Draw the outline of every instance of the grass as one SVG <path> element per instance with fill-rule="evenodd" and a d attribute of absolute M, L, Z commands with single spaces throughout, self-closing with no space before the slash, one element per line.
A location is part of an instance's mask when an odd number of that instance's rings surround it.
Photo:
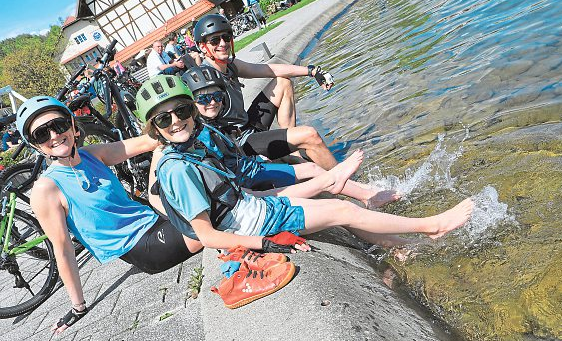
<path fill-rule="evenodd" d="M 193 271 L 188 282 L 188 295 L 193 298 L 195 299 L 197 298 L 201 288 L 203 277 L 204 277 L 203 272 L 204 267 L 196 267 Z"/>
<path fill-rule="evenodd" d="M 278 26 L 283 22 L 281 21 L 270 25 L 266 28 L 260 30 L 245 37 L 238 41 L 235 40 L 235 51 L 239 51 L 260 37 Z"/>
<path fill-rule="evenodd" d="M 277 12 L 269 16 L 267 20 L 272 21 L 277 19 L 283 16 L 301 8 L 315 1 L 316 0 L 303 0 L 298 3 L 292 6 L 287 9 L 280 11 Z"/>

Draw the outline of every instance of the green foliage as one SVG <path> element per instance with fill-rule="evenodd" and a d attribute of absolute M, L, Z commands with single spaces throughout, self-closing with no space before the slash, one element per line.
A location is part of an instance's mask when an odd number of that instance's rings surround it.
<path fill-rule="evenodd" d="M 0 157 L 2 158 L 0 161 L 0 165 L 4 166 L 6 168 L 10 166 L 14 165 L 20 162 L 30 154 L 25 152 L 20 153 L 20 154 L 16 160 L 12 160 L 12 155 L 15 151 L 16 149 L 15 147 L 9 149 L 5 151 L 0 152 Z"/>
<path fill-rule="evenodd" d="M 165 313 L 159 317 L 159 321 L 162 321 L 174 315 L 174 314 L 170 312 L 167 312 Z"/>
<path fill-rule="evenodd" d="M 269 12 L 268 9 L 270 5 L 276 2 L 277 1 L 271 0 L 260 0 L 259 3 L 262 10 L 262 11 L 268 15 L 273 14 Z"/>
<path fill-rule="evenodd" d="M 283 21 L 280 21 L 273 24 L 269 24 L 268 27 L 257 31 L 243 38 L 238 41 L 235 41 L 235 51 L 239 51 L 254 41 L 258 38 L 275 28 L 280 25 Z"/>
<path fill-rule="evenodd" d="M 193 298 L 195 299 L 197 298 L 201 288 L 203 277 L 204 277 L 203 272 L 204 267 L 196 267 L 193 271 L 188 282 L 188 295 Z"/>
<path fill-rule="evenodd" d="M 317 0 L 303 0 L 298 3 L 292 6 L 285 10 L 277 12 L 269 17 L 267 21 L 272 21 L 292 12 L 301 8 Z"/>
<path fill-rule="evenodd" d="M 65 82 L 57 62 L 52 59 L 62 44 L 61 27 L 53 25 L 45 36 L 25 34 L 10 38 L 0 41 L 0 87 L 10 85 L 18 92 L 27 97 L 39 94 L 45 94 L 54 95 L 58 89 Z"/>
<path fill-rule="evenodd" d="M 3 66 L 2 75 L 2 82 L 11 85 L 13 89 L 28 98 L 33 96 L 46 94 L 53 95 L 63 86 L 65 80 L 59 66 L 44 50 L 36 48 L 32 46 L 27 46 L 6 56 L 2 61 Z"/>

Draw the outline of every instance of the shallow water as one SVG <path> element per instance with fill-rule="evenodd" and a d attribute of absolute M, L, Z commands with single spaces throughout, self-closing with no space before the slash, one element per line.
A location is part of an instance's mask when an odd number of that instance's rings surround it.
<path fill-rule="evenodd" d="M 323 134 L 332 151 L 341 159 L 357 148 L 364 149 L 368 158 L 357 177 L 380 187 L 397 189 L 404 194 L 404 199 L 385 208 L 387 212 L 411 216 L 434 214 L 452 206 L 466 196 L 474 197 L 476 208 L 471 222 L 432 246 L 417 247 L 416 255 L 403 263 L 388 259 L 414 297 L 469 340 L 562 338 L 561 232 L 562 202 L 562 2 L 556 0 L 452 1 L 400 1 L 358 0 L 346 13 L 335 21 L 301 64 L 318 64 L 331 71 L 338 84 L 328 93 L 321 92 L 313 81 L 303 78 L 297 84 L 299 123 L 313 125 Z"/>

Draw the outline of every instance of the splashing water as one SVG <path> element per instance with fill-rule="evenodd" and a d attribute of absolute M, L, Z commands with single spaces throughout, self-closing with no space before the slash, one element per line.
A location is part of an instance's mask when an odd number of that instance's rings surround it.
<path fill-rule="evenodd" d="M 455 178 L 451 176 L 450 170 L 455 161 L 462 155 L 463 150 L 462 146 L 452 152 L 447 152 L 446 148 L 443 143 L 445 139 L 444 134 L 439 134 L 436 146 L 427 159 L 417 170 L 407 169 L 403 180 L 396 176 L 391 175 L 385 178 L 380 169 L 376 166 L 369 174 L 369 179 L 370 185 L 387 190 L 395 190 L 402 194 L 404 199 L 413 194 L 414 190 L 432 185 L 433 189 L 448 189 L 454 192 L 457 190 L 454 188 Z"/>
<path fill-rule="evenodd" d="M 491 186 L 486 186 L 477 194 L 471 197 L 474 202 L 474 209 L 471 218 L 467 224 L 461 229 L 470 240 L 476 240 L 486 236 L 490 233 L 486 233 L 489 229 L 499 225 L 501 223 L 510 223 L 515 224 L 517 223 L 514 216 L 508 212 L 508 205 L 499 201 L 498 198 L 498 194 L 495 188 Z"/>

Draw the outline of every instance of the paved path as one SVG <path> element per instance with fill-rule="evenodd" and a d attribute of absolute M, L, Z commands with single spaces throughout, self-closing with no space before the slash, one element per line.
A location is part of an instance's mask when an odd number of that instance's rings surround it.
<path fill-rule="evenodd" d="M 56 340 L 292 340 L 300 339 L 317 340 L 401 339 L 436 340 L 431 325 L 421 318 L 384 285 L 372 269 L 368 259 L 363 252 L 355 250 L 362 246 L 352 239 L 342 239 L 342 235 L 325 234 L 317 237 L 319 241 L 312 243 L 320 250 L 314 253 L 293 255 L 292 259 L 300 268 L 298 274 L 287 287 L 267 297 L 235 310 L 226 309 L 217 295 L 211 293 L 209 288 L 220 280 L 215 250 L 206 250 L 172 269 L 156 275 L 148 275 L 119 260 L 103 266 L 86 254 L 79 258 L 81 276 L 90 313 L 78 323 L 60 336 L 52 337 Z M 238 53 L 238 58 L 252 62 L 260 62 L 263 54 L 249 51 L 254 46 L 266 40 L 272 54 L 276 55 L 272 62 L 294 63 L 310 39 L 335 15 L 351 1 L 319 0 L 280 19 L 283 23 Z M 67 312 L 70 304 L 64 288 L 60 288 L 42 305 L 32 313 L 12 319 L 0 320 L 1 340 L 46 340 L 51 338 L 50 325 Z M 188 281 L 193 268 L 204 265 L 205 275 L 201 294 L 198 299 L 188 298 Z M 244 92 L 248 98 L 253 98 L 267 81 L 253 80 L 245 82 Z"/>

